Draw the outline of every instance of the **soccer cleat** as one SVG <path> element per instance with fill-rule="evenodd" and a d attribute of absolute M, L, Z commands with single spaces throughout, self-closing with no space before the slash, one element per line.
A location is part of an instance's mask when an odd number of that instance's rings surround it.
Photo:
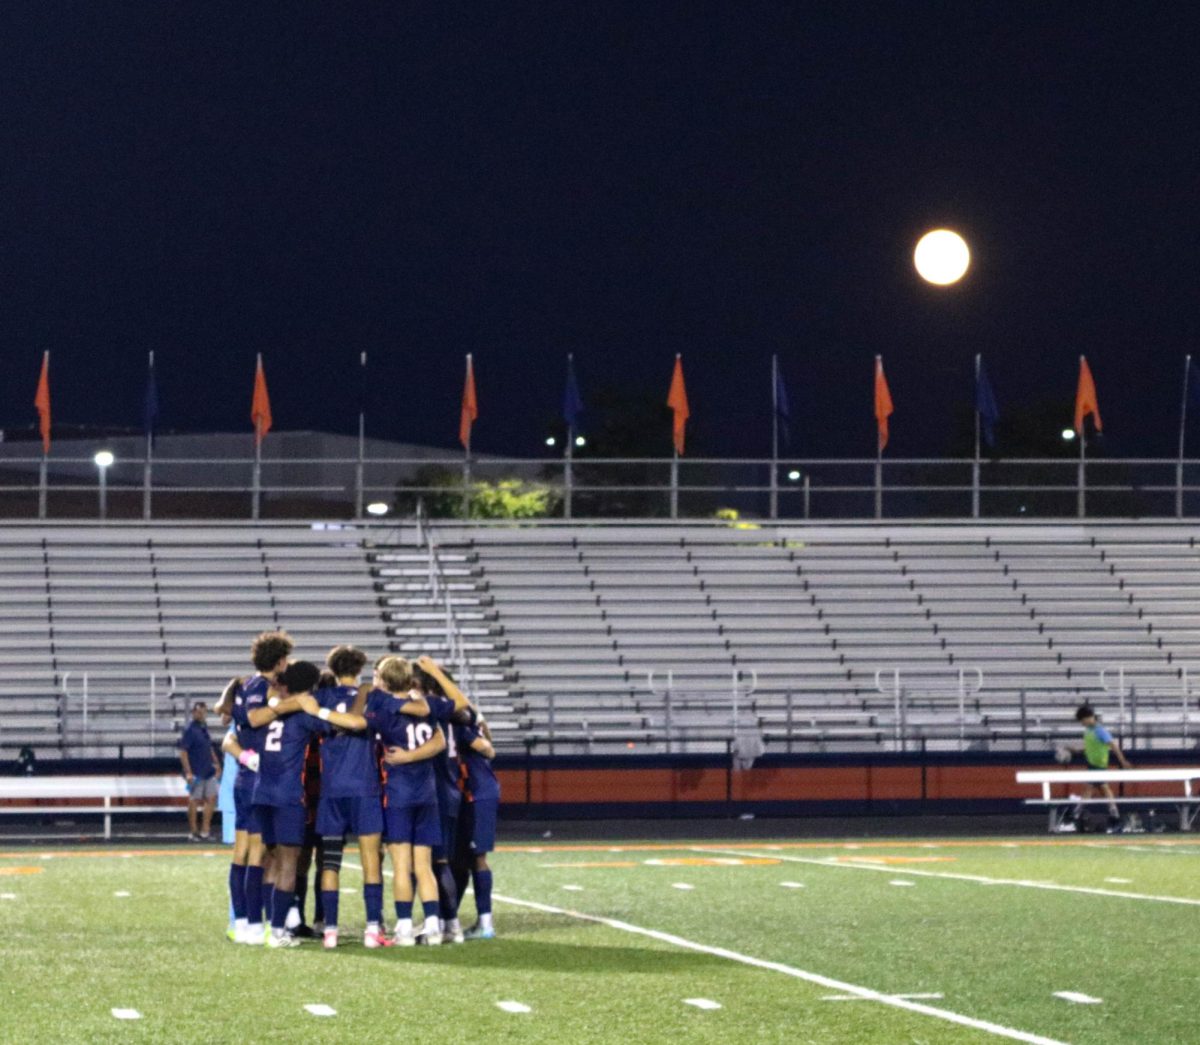
<path fill-rule="evenodd" d="M 235 943 L 239 942 L 237 929 L 233 926 L 228 926 L 225 934 L 228 940 Z"/>
<path fill-rule="evenodd" d="M 314 921 L 312 928 L 314 935 L 321 936 L 325 932 L 326 926 L 324 920 L 318 919 Z"/>
<path fill-rule="evenodd" d="M 392 945 L 395 946 L 407 947 L 416 945 L 416 939 L 411 928 L 404 930 L 397 926 L 392 939 Z"/>
<path fill-rule="evenodd" d="M 248 925 L 244 939 L 240 942 L 253 946 L 261 946 L 265 943 L 266 931 L 264 925 Z"/>
<path fill-rule="evenodd" d="M 338 928 L 326 928 L 323 933 L 323 949 L 330 950 L 336 949 L 338 942 Z M 365 936 L 364 937 L 364 943 L 366 943 Z"/>
<path fill-rule="evenodd" d="M 311 927 L 303 923 L 298 925 L 292 930 L 294 935 L 302 939 L 316 938 L 321 935 Z"/>
<path fill-rule="evenodd" d="M 370 926 L 364 931 L 363 940 L 364 947 L 371 949 L 388 947 L 393 945 L 393 941 L 389 940 L 379 926 Z"/>
<path fill-rule="evenodd" d="M 301 946 L 300 941 L 290 933 L 285 930 L 281 934 L 274 930 L 267 936 L 265 944 L 267 948 L 272 949 L 292 948 Z"/>
<path fill-rule="evenodd" d="M 1056 833 L 1074 833 L 1078 831 L 1077 824 L 1071 821 L 1067 821 L 1059 825 L 1056 830 Z"/>
<path fill-rule="evenodd" d="M 450 942 L 456 944 L 462 944 L 466 940 L 459 920 L 455 918 L 448 923 L 446 928 L 445 939 Z"/>
<path fill-rule="evenodd" d="M 434 946 L 438 946 L 442 944 L 444 938 L 442 933 L 424 933 L 424 941 L 427 945 Z"/>
<path fill-rule="evenodd" d="M 464 937 L 467 940 L 489 940 L 495 938 L 495 932 L 494 928 L 486 928 L 476 925 L 465 932 Z"/>

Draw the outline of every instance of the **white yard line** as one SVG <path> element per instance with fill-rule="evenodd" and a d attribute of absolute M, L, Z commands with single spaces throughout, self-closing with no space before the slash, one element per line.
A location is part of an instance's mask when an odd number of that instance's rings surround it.
<path fill-rule="evenodd" d="M 579 912 L 533 901 L 495 894 L 494 899 L 503 903 L 607 926 L 617 930 L 643 936 L 689 950 L 707 954 L 754 967 L 787 975 L 844 994 L 851 995 L 892 1007 L 979 1030 L 996 1036 L 1037 1045 L 1065 1045 L 1061 1041 L 978 1019 L 894 995 L 886 994 L 781 963 L 757 958 L 724 948 L 709 946 L 668 933 L 642 927 L 618 920 Z"/>
<path fill-rule="evenodd" d="M 704 1010 L 717 1010 L 722 1008 L 721 1004 L 712 1000 L 703 998 L 690 998 L 688 999 L 683 999 L 683 1003 Z"/>
<path fill-rule="evenodd" d="M 822 867 L 888 873 L 950 880 L 965 881 L 992 886 L 1008 886 L 1074 893 L 1097 896 L 1147 901 L 1190 906 L 1200 906 L 1200 899 L 1138 893 L 1127 891 L 1063 885 L 1055 883 L 1027 880 L 1008 879 L 949 872 L 938 872 L 900 867 L 890 867 L 847 860 L 818 859 L 776 854 L 775 858 L 785 861 Z M 749 851 L 733 851 L 740 855 L 752 857 L 760 854 Z M 693 846 L 694 852 L 709 853 L 713 851 Z"/>
<path fill-rule="evenodd" d="M 1083 993 L 1071 991 L 1059 991 L 1054 993 L 1054 996 L 1076 1004 L 1101 1004 L 1103 1000 Z"/>
<path fill-rule="evenodd" d="M 142 1018 L 140 1012 L 134 1009 L 120 1008 L 112 1008 L 111 1013 L 114 1018 L 122 1020 L 136 1020 Z"/>
<path fill-rule="evenodd" d="M 497 1007 L 506 1012 L 517 1014 L 523 1014 L 532 1012 L 530 1007 L 520 1002 L 513 1000 L 503 1000 L 496 1002 Z"/>
<path fill-rule="evenodd" d="M 903 999 L 924 1000 L 938 1000 L 943 999 L 944 995 L 940 993 L 907 993 L 894 995 L 894 997 Z M 824 995 L 821 1000 L 838 1002 L 847 1001 L 858 1001 L 867 1000 L 855 995 Z"/>
<path fill-rule="evenodd" d="M 304 1004 L 304 1009 L 312 1015 L 319 1017 L 331 1017 L 336 1015 L 336 1010 L 327 1004 L 319 1003 Z"/>

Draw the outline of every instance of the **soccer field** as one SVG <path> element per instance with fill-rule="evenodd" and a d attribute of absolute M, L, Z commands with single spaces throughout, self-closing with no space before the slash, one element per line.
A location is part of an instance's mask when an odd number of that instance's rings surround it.
<path fill-rule="evenodd" d="M 352 868 L 343 879 L 343 946 L 328 954 L 313 942 L 291 952 L 236 946 L 225 939 L 227 851 L 214 849 L 8 849 L 0 854 L 0 902 L 5 936 L 0 952 L 0 1039 L 4 1042 L 381 1042 L 446 1036 L 477 1042 L 946 1042 L 1200 1042 L 1200 1016 L 1192 994 L 1200 952 L 1200 842 L 1176 838 L 791 842 L 614 843 L 507 847 L 495 855 L 497 939 L 454 946 L 366 951 L 356 939 L 362 923 L 358 873 Z M 474 920 L 468 896 L 463 922 Z"/>

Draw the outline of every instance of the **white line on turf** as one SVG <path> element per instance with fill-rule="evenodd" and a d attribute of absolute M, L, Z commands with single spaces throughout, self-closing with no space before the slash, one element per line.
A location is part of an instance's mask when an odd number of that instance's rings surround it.
<path fill-rule="evenodd" d="M 1105 897 L 1128 899 L 1192 906 L 1200 906 L 1200 899 L 1137 893 L 1128 891 L 1064 885 L 1050 882 L 998 878 L 950 872 L 938 872 L 905 868 L 891 867 L 841 860 L 807 858 L 779 854 L 775 858 L 785 861 L 824 867 L 907 875 L 941 879 L 972 882 L 992 886 L 1009 886 L 1075 893 Z M 761 855 L 751 851 L 723 850 L 719 852 L 732 852 L 736 855 L 755 857 Z M 714 851 L 693 846 L 693 852 L 709 853 Z"/>
<path fill-rule="evenodd" d="M 1108 883 L 1117 884 L 1132 884 L 1133 880 L 1120 877 L 1107 877 L 1103 880 Z"/>
<path fill-rule="evenodd" d="M 672 888 L 679 890 L 688 891 L 695 889 L 693 885 L 685 883 L 672 883 Z"/>
<path fill-rule="evenodd" d="M 854 995 L 892 1007 L 902 1009 L 1031 1045 L 1066 1045 L 1059 1040 L 1033 1034 L 893 995 L 886 994 L 781 963 L 757 958 L 724 948 L 709 946 L 671 934 L 641 927 L 615 919 L 579 912 L 532 901 L 494 894 L 495 901 L 552 914 L 557 914 L 643 936 L 689 950 L 704 953 L 754 967 L 784 974 L 831 990 Z"/>
<path fill-rule="evenodd" d="M 903 887 L 913 887 L 915 883 L 901 879 L 894 879 L 889 882 L 889 885 Z"/>
<path fill-rule="evenodd" d="M 497 1007 L 504 1011 L 515 1014 L 520 1014 L 529 1013 L 532 1011 L 530 1007 L 517 1001 L 511 1000 L 496 1001 Z"/>
<path fill-rule="evenodd" d="M 893 997 L 908 1000 L 939 1000 L 944 998 L 943 994 L 939 992 L 937 993 L 906 993 L 893 995 Z M 869 1000 L 856 995 L 824 995 L 821 1000 L 826 1001 L 840 1002 L 847 1001 L 858 1001 Z"/>
<path fill-rule="evenodd" d="M 781 887 L 791 889 L 798 889 L 805 888 L 804 883 L 787 881 L 779 883 Z"/>
<path fill-rule="evenodd" d="M 122 890 L 123 891 L 115 891 L 113 894 L 114 897 L 119 898 L 128 898 L 131 896 L 130 892 Z"/>
<path fill-rule="evenodd" d="M 583 887 L 578 885 L 569 884 L 561 886 L 564 891 L 579 892 L 583 891 Z"/>
<path fill-rule="evenodd" d="M 330 1017 L 336 1015 L 336 1010 L 328 1005 L 321 1003 L 304 1004 L 304 1009 L 312 1015 L 319 1017 Z"/>
<path fill-rule="evenodd" d="M 715 1010 L 723 1008 L 721 1004 L 712 1000 L 704 998 L 690 998 L 688 999 L 683 999 L 683 1003 L 704 1010 Z"/>
<path fill-rule="evenodd" d="M 1090 996 L 1083 993 L 1071 991 L 1059 991 L 1054 993 L 1054 996 L 1076 1004 L 1098 1004 L 1102 1003 L 1102 999 Z"/>
<path fill-rule="evenodd" d="M 137 1009 L 121 1008 L 112 1008 L 111 1013 L 114 1018 L 124 1020 L 136 1020 L 141 1018 L 141 1014 Z"/>
<path fill-rule="evenodd" d="M 9 892 L 0 893 L 0 900 L 16 900 L 18 896 L 14 893 Z"/>

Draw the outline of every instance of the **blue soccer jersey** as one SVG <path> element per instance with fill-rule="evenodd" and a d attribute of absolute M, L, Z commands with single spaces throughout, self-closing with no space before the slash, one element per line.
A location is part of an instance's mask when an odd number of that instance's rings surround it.
<path fill-rule="evenodd" d="M 456 726 L 456 732 L 460 758 L 466 769 L 466 792 L 475 801 L 498 801 L 500 794 L 500 785 L 493 769 L 491 761 L 471 748 L 471 743 L 483 735 L 475 726 Z"/>
<path fill-rule="evenodd" d="M 380 776 L 373 733 L 369 730 L 361 732 L 349 732 L 324 724 L 325 736 L 321 744 L 322 794 L 331 798 L 356 797 L 377 797 L 380 793 Z M 313 694 L 322 707 L 339 712 L 347 712 L 352 708 L 358 693 L 357 686 L 348 685 L 320 688 Z"/>
<path fill-rule="evenodd" d="M 295 712 L 271 721 L 263 730 L 263 743 L 260 752 L 260 767 L 253 795 L 253 804 L 257 806 L 305 806 L 305 766 L 309 742 L 312 736 L 323 732 L 324 722 L 303 712 Z"/>
<path fill-rule="evenodd" d="M 401 712 L 400 707 L 410 698 L 394 696 L 384 690 L 374 689 L 368 696 L 365 713 L 370 733 L 379 737 L 386 747 L 395 747 L 410 751 L 415 750 L 431 739 L 438 725 L 427 718 L 414 717 Z M 437 797 L 434 765 L 430 758 L 421 761 L 402 765 L 384 765 L 386 776 L 385 802 L 389 807 L 430 803 L 436 805 Z"/>
<path fill-rule="evenodd" d="M 452 806 L 460 799 L 460 793 L 458 789 L 459 768 L 454 730 L 451 720 L 455 707 L 453 700 L 444 696 L 431 695 L 425 698 L 430 708 L 430 720 L 436 722 L 441 729 L 446 740 L 446 748 L 432 758 L 439 803 Z"/>
<path fill-rule="evenodd" d="M 235 696 L 231 716 L 236 729 L 236 740 L 243 750 L 253 750 L 261 753 L 263 728 L 255 729 L 249 725 L 248 713 L 255 708 L 265 706 L 271 681 L 257 673 L 242 684 Z M 252 791 L 258 775 L 244 766 L 240 766 L 235 782 L 235 789 L 245 792 Z"/>

